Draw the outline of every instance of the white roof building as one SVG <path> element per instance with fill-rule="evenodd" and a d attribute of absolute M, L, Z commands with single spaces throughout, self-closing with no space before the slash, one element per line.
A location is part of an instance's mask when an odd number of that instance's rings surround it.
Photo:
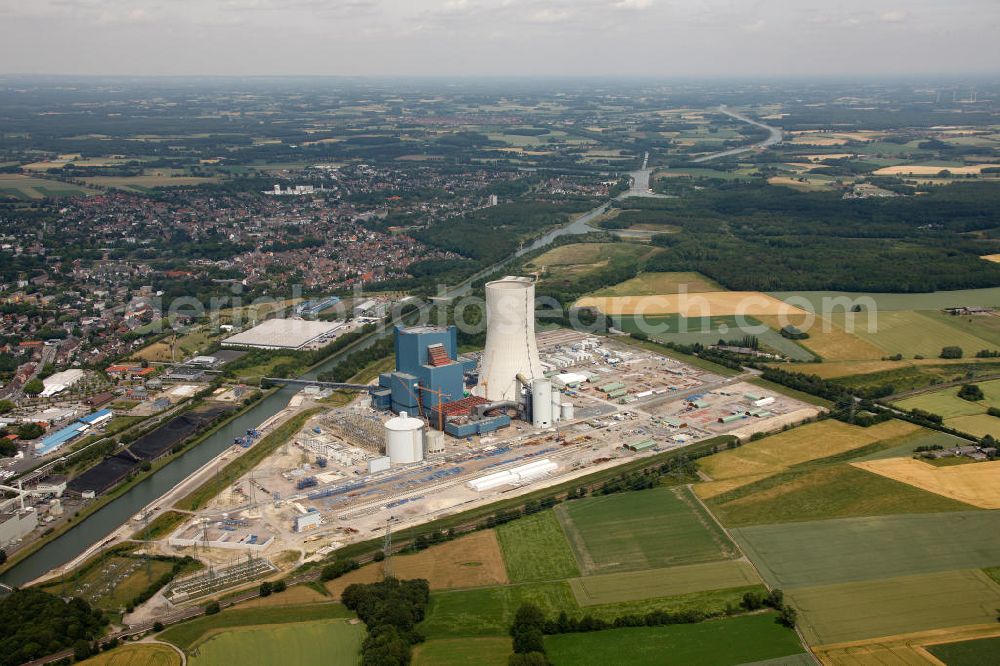
<path fill-rule="evenodd" d="M 338 322 L 311 321 L 300 319 L 270 319 L 246 331 L 241 332 L 222 341 L 222 346 L 241 346 L 268 349 L 299 349 L 335 332 L 344 323 Z"/>
<path fill-rule="evenodd" d="M 40 393 L 41 397 L 49 397 L 57 394 L 65 390 L 81 380 L 84 376 L 84 371 L 80 369 L 71 369 L 55 373 L 51 375 L 43 380 L 44 390 Z"/>

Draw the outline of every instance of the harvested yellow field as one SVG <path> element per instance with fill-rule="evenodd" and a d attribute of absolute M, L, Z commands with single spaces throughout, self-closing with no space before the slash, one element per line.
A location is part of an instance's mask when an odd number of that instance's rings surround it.
<path fill-rule="evenodd" d="M 79 663 L 89 666 L 180 666 L 182 662 L 181 654 L 171 646 L 159 643 L 142 643 L 140 644 L 127 644 L 113 650 L 105 652 Z"/>
<path fill-rule="evenodd" d="M 995 637 L 1000 636 L 1000 624 L 983 624 L 937 629 L 843 643 L 814 646 L 810 648 L 824 666 L 868 666 L 872 664 L 883 666 L 909 666 L 919 664 L 932 664 L 943 666 L 941 661 L 925 650 L 927 646 Z"/>
<path fill-rule="evenodd" d="M 1000 254 L 992 254 L 990 255 L 985 255 L 980 257 L 985 260 L 996 263 L 1000 263 Z"/>
<path fill-rule="evenodd" d="M 811 162 L 819 162 L 828 159 L 839 159 L 852 158 L 858 155 L 854 153 L 828 153 L 826 154 L 819 154 L 801 155 L 800 157 Z"/>
<path fill-rule="evenodd" d="M 145 189 L 157 187 L 170 187 L 191 186 L 219 182 L 220 178 L 216 177 L 178 176 L 162 175 L 142 175 L 138 176 L 96 176 L 81 179 L 88 184 L 93 185 L 124 189 L 137 189 L 141 191 Z"/>
<path fill-rule="evenodd" d="M 815 177 L 811 180 L 808 177 L 808 173 L 798 177 L 776 176 L 768 178 L 768 183 L 774 185 L 781 185 L 803 190 L 807 190 L 812 191 L 832 188 L 834 185 L 833 181 L 822 179 Z M 798 180 L 802 178 L 805 180 Z"/>
<path fill-rule="evenodd" d="M 911 458 L 890 458 L 853 463 L 854 466 L 909 485 L 985 509 L 1000 509 L 1000 461 L 973 463 L 953 466 L 939 467 Z"/>
<path fill-rule="evenodd" d="M 730 315 L 779 315 L 788 316 L 805 314 L 802 310 L 761 292 L 736 292 L 722 291 L 682 294 L 663 294 L 636 296 L 616 296 L 612 297 L 588 296 L 577 301 L 576 307 L 593 307 L 607 315 L 655 315 L 680 314 L 686 317 L 706 317 Z"/>
<path fill-rule="evenodd" d="M 829 320 L 808 315 L 794 316 L 783 318 L 774 316 L 758 315 L 757 319 L 774 330 L 779 330 L 786 325 L 791 325 L 807 332 L 810 338 L 796 341 L 819 356 L 825 361 L 878 360 L 884 356 L 885 352 L 864 339 L 849 333 Z"/>
<path fill-rule="evenodd" d="M 786 165 L 799 169 L 807 171 L 817 168 L 823 167 L 824 165 L 816 163 L 804 162 L 785 162 Z"/>
<path fill-rule="evenodd" d="M 636 296 L 687 293 L 704 293 L 721 291 L 722 287 L 710 279 L 696 272 L 645 272 L 633 278 L 601 290 L 597 293 L 603 296 Z"/>
<path fill-rule="evenodd" d="M 843 145 L 851 141 L 868 142 L 873 141 L 885 135 L 884 132 L 863 131 L 853 132 L 848 131 L 842 132 L 822 132 L 799 131 L 791 132 L 793 136 L 787 143 L 806 145 L 826 146 Z"/>
<path fill-rule="evenodd" d="M 729 431 L 727 434 L 743 441 L 747 440 L 755 434 L 760 432 L 767 433 L 778 431 L 786 426 L 794 426 L 815 417 L 824 410 L 818 407 L 806 406 L 787 413 L 773 416 L 763 420 L 752 419 L 748 424 Z"/>
<path fill-rule="evenodd" d="M 933 176 L 944 170 L 956 175 L 980 174 L 983 168 L 995 167 L 995 164 L 979 164 L 977 165 L 957 166 L 947 167 L 932 165 L 900 165 L 885 167 L 879 169 L 873 172 L 874 175 L 920 175 Z"/>
<path fill-rule="evenodd" d="M 393 574 L 400 579 L 421 578 L 427 579 L 431 589 L 461 588 L 499 585 L 509 582 L 503 557 L 494 530 L 484 530 L 429 548 L 417 553 L 392 556 Z M 352 583 L 368 583 L 380 580 L 383 576 L 382 564 L 374 563 L 329 582 L 325 586 L 330 593 L 338 598 L 345 588 Z"/>
<path fill-rule="evenodd" d="M 272 594 L 266 597 L 259 597 L 243 603 L 239 604 L 238 608 L 269 607 L 299 605 L 313 603 L 332 602 L 331 597 L 326 596 L 317 590 L 303 585 L 295 585 L 280 593 Z"/>
<path fill-rule="evenodd" d="M 706 499 L 781 472 L 797 464 L 853 450 L 875 442 L 907 435 L 920 430 L 919 426 L 896 420 L 887 421 L 868 428 L 857 427 L 831 419 L 796 428 L 707 457 L 699 462 L 699 468 L 713 480 L 694 486 L 699 497 Z"/>
<path fill-rule="evenodd" d="M 836 146 L 848 144 L 848 139 L 844 138 L 828 136 L 796 136 L 789 141 L 789 143 L 800 145 L 827 146 Z"/>

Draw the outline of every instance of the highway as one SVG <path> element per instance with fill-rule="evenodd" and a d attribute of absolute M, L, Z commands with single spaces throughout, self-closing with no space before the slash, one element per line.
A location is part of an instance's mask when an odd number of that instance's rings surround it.
<path fill-rule="evenodd" d="M 779 128 L 767 125 L 734 111 L 729 110 L 724 104 L 717 108 L 720 112 L 737 120 L 768 130 L 770 134 L 765 140 L 748 145 L 708 154 L 691 161 L 700 163 L 723 157 L 739 154 L 775 145 L 783 140 L 783 131 Z"/>

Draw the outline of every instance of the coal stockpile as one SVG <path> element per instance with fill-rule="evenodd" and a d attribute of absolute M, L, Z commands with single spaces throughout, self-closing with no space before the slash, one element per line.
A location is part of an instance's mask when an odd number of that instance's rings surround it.
<path fill-rule="evenodd" d="M 69 482 L 66 487 L 72 491 L 79 493 L 87 491 L 93 491 L 97 494 L 102 494 L 128 477 L 141 463 L 129 455 L 126 450 L 106 459 Z"/>
<path fill-rule="evenodd" d="M 178 444 L 190 437 L 225 413 L 235 408 L 219 406 L 187 412 L 174 418 L 147 434 L 142 436 L 130 445 L 129 449 L 135 457 L 141 460 L 153 461 L 168 453 Z"/>

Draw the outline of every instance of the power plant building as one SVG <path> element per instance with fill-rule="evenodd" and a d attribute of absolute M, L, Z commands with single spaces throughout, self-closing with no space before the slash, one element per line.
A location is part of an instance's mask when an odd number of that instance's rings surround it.
<path fill-rule="evenodd" d="M 387 425 L 387 452 L 393 463 L 420 459 L 425 449 L 429 453 L 444 449 L 435 438 L 433 447 L 422 448 L 418 458 L 415 448 L 411 454 L 401 453 L 409 444 L 395 444 L 396 456 L 388 450 L 389 440 L 403 437 L 394 433 L 404 420 L 423 425 L 423 421 L 412 417 L 417 414 L 433 428 L 458 438 L 489 433 L 510 425 L 512 417 L 522 418 L 537 428 L 549 428 L 566 413 L 572 414 L 572 406 L 562 406 L 562 395 L 544 374 L 539 358 L 535 336 L 534 282 L 529 278 L 509 276 L 486 284 L 486 344 L 481 359 L 478 383 L 472 395 L 466 395 L 466 385 L 475 382 L 476 361 L 459 359 L 457 355 L 457 331 L 455 327 L 421 326 L 395 329 L 396 369 L 379 376 L 379 387 L 372 392 L 372 407 L 401 414 L 402 419 L 391 419 Z"/>
<path fill-rule="evenodd" d="M 394 372 L 381 374 L 379 378 L 379 387 L 373 394 L 373 407 L 380 409 L 390 409 L 397 414 L 405 411 L 411 414 L 422 414 L 440 404 L 460 400 L 465 396 L 465 373 L 474 368 L 474 363 L 459 361 L 457 354 L 457 329 L 453 326 L 445 327 L 420 326 L 409 328 L 397 327 L 395 331 L 395 349 L 396 367 Z"/>

